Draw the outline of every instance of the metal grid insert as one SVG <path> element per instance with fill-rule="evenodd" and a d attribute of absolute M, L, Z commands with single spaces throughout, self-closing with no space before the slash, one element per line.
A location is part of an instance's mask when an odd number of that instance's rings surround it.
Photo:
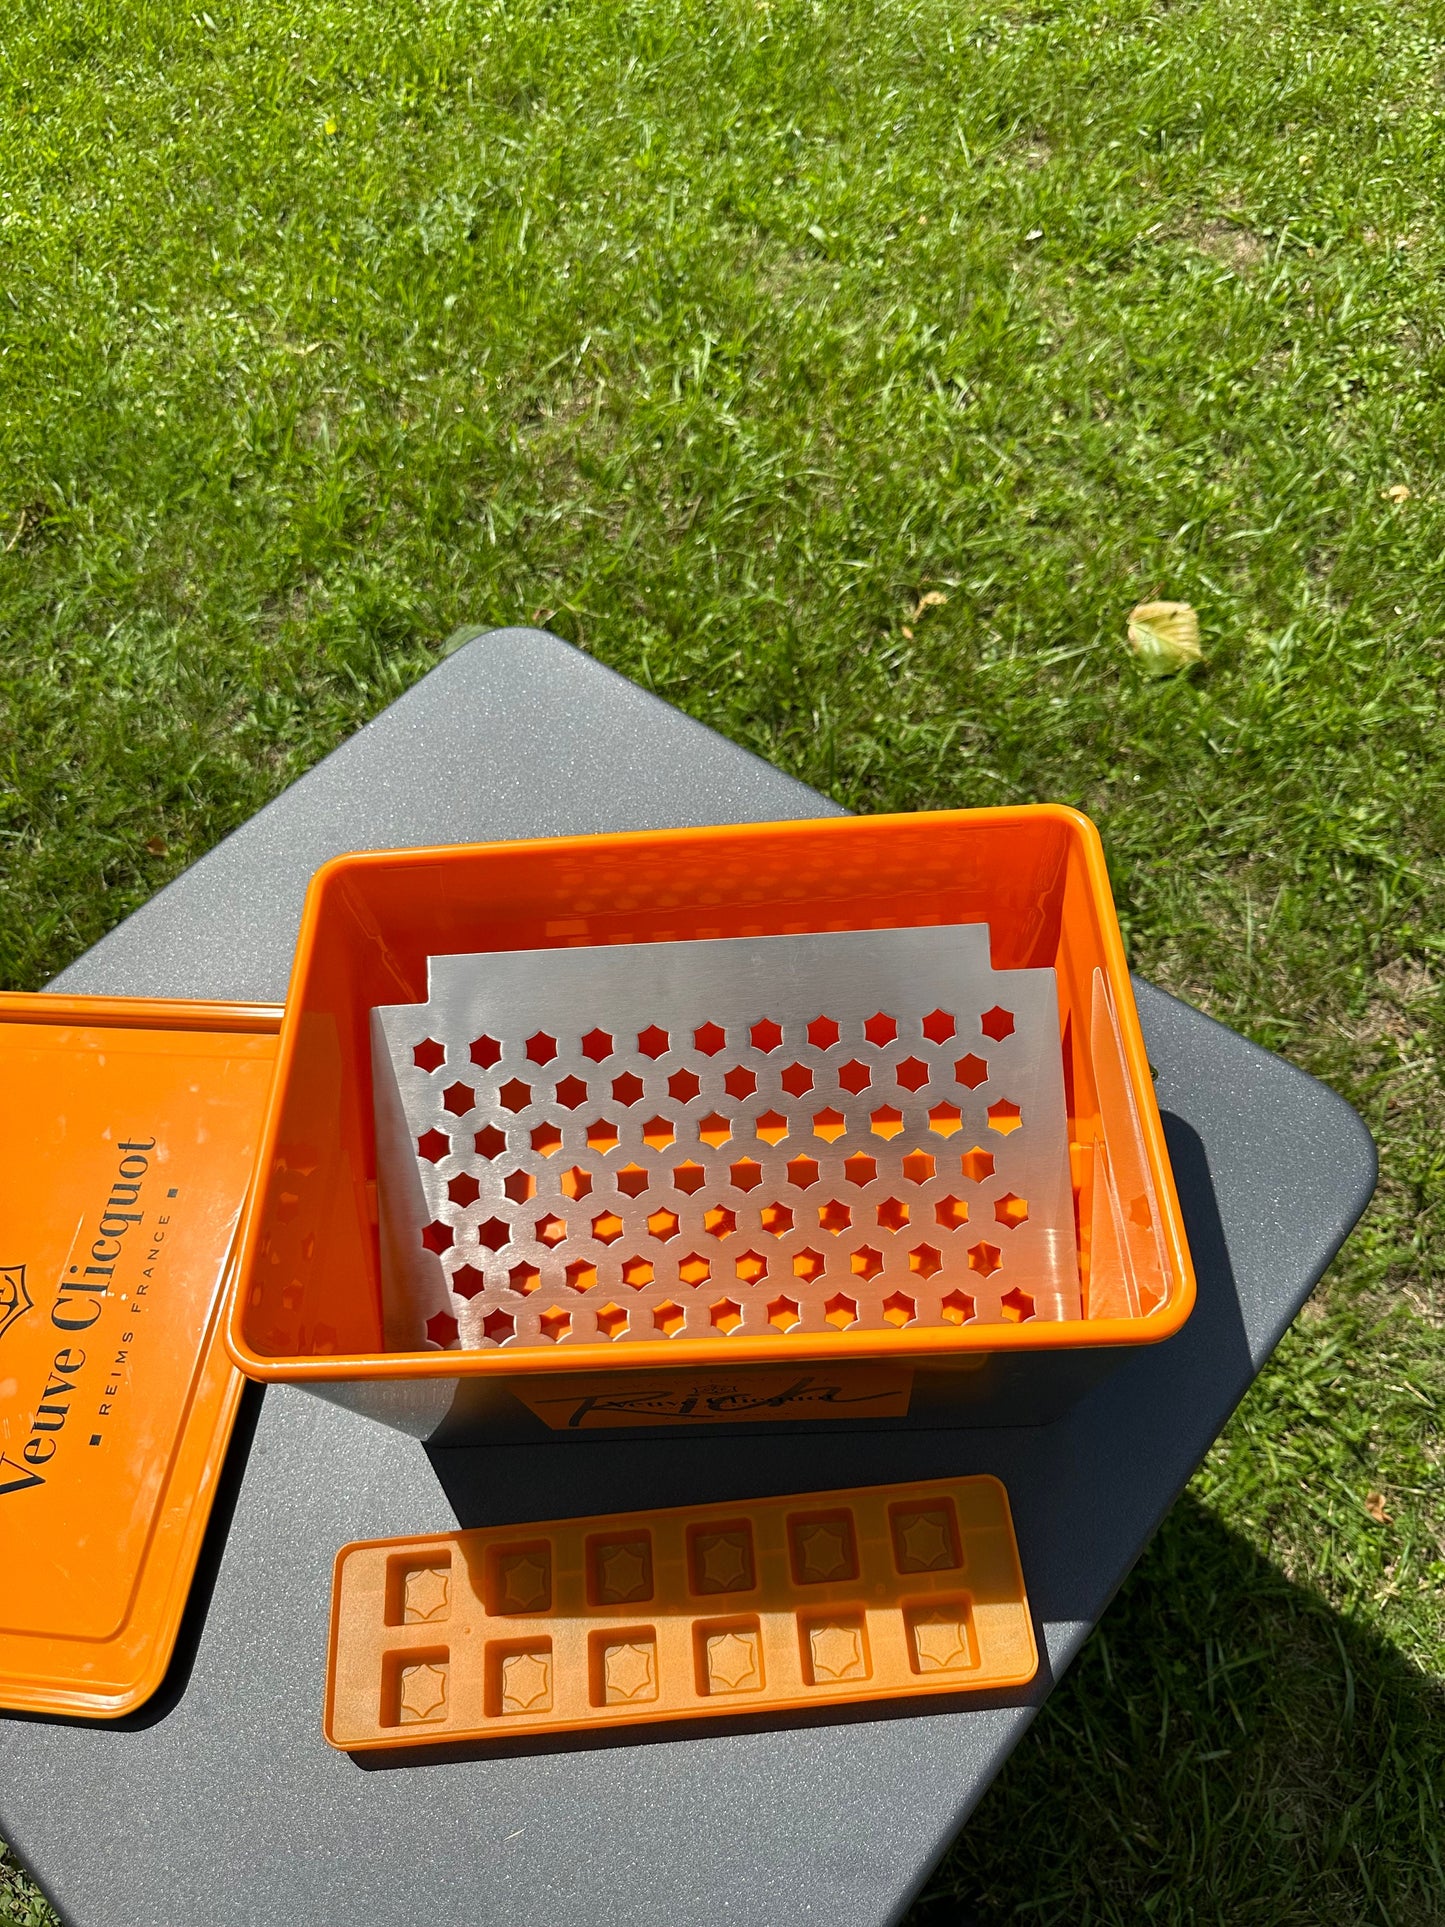
<path fill-rule="evenodd" d="M 427 1002 L 372 1012 L 382 1259 L 389 1347 L 612 1344 L 680 1336 L 726 1341 L 733 1333 L 817 1333 L 1078 1317 L 1079 1297 L 1055 979 L 1052 969 L 992 971 L 986 925 L 963 925 L 433 957 Z"/>

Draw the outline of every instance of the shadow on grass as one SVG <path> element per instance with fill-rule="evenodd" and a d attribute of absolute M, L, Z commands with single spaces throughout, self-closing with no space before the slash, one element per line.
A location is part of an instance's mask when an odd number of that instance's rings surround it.
<path fill-rule="evenodd" d="M 1291 1582 L 1191 1496 L 1176 1507 L 1069 1676 L 1061 1684 L 906 1918 L 907 1927 L 988 1927 L 1023 1921 L 1045 1927 L 1137 1927 L 1138 1922 L 1309 1927 L 1370 1922 L 1386 1927 L 1437 1927 L 1445 1917 L 1445 1685 L 1423 1674 L 1388 1643 Z"/>

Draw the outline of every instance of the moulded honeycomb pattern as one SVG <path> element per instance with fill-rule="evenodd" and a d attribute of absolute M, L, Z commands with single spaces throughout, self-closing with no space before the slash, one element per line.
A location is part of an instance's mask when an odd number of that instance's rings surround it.
<path fill-rule="evenodd" d="M 373 1032 L 383 1284 L 392 1348 L 626 1344 L 629 1340 L 894 1330 L 1078 1317 L 1079 1293 L 1054 971 L 991 969 L 986 925 L 961 925 L 432 958 L 428 1003 L 375 1010 Z"/>
<path fill-rule="evenodd" d="M 1013 1687 L 1032 1679 L 1038 1659 L 1004 1489 L 990 1477 L 974 1477 L 352 1545 L 336 1558 L 324 1727 L 331 1744 L 349 1750 L 396 1747 L 912 1695 Z"/>

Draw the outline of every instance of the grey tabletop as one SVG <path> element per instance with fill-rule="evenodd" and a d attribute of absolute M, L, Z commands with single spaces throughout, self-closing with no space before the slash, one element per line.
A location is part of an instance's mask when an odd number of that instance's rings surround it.
<path fill-rule="evenodd" d="M 998 1770 L 1363 1208 L 1375 1181 L 1374 1145 L 1348 1105 L 1309 1077 L 1141 981 L 1136 989 L 1199 1276 L 1198 1309 L 1177 1338 L 1140 1353 L 1055 1425 L 1038 1429 L 681 1440 L 435 1452 L 291 1387 L 250 1397 L 171 1679 L 151 1707 L 120 1726 L 0 1719 L 0 1827 L 74 1927 L 397 1927 L 484 1921 L 538 1927 L 587 1922 L 861 1926 L 896 1920 Z M 1045 1659 L 1032 1689 L 994 1703 L 642 1738 L 369 1771 L 327 1748 L 318 1729 L 332 1556 L 346 1539 L 981 1470 L 1006 1481 Z M 482 634 L 64 972 L 56 985 L 75 991 L 280 1000 L 306 883 L 315 865 L 344 849 L 839 813 L 837 807 L 540 631 Z"/>

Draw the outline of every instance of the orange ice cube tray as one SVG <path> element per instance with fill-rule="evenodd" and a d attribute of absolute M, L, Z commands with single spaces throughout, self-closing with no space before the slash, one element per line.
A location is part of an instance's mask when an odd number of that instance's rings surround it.
<path fill-rule="evenodd" d="M 396 1748 L 874 1700 L 1021 1686 L 1037 1671 L 1037 1651 L 1004 1487 L 991 1477 L 977 1476 L 350 1544 L 339 1552 L 335 1566 L 324 1731 L 332 1746 L 349 1751 Z"/>

